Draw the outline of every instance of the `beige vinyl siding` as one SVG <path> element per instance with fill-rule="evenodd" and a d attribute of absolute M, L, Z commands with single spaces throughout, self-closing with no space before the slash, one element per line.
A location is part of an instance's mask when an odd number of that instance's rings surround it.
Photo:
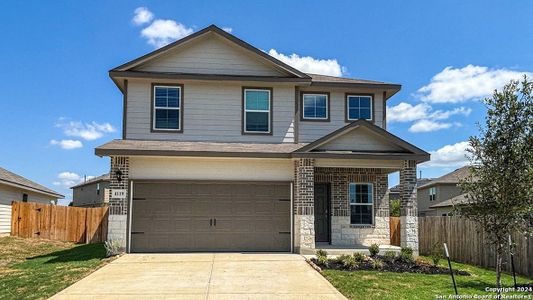
<path fill-rule="evenodd" d="M 0 234 L 3 234 L 10 233 L 11 225 L 11 205 L 0 204 Z"/>
<path fill-rule="evenodd" d="M 382 127 L 383 125 L 383 95 L 382 91 L 363 89 L 356 90 L 354 89 L 328 89 L 313 87 L 308 87 L 304 88 L 301 88 L 301 91 L 313 91 L 330 92 L 330 122 L 320 122 L 300 121 L 299 126 L 299 142 L 311 142 L 344 126 L 348 124 L 345 120 L 345 94 L 350 93 L 354 94 L 361 93 L 371 93 L 375 94 L 373 99 L 374 121 L 375 125 Z"/>
<path fill-rule="evenodd" d="M 0 204 L 4 204 L 9 205 L 14 201 L 22 201 L 23 197 L 23 193 L 28 195 L 28 202 L 35 202 L 39 203 L 50 204 L 52 200 L 57 200 L 57 197 L 48 196 L 19 188 L 14 187 L 0 184 Z"/>
<path fill-rule="evenodd" d="M 161 133 L 151 132 L 151 81 L 143 80 L 130 80 L 128 86 L 127 125 L 127 139 L 177 140 L 186 141 L 209 141 L 278 143 L 294 141 L 294 86 L 281 84 L 273 85 L 245 82 L 182 81 L 176 83 L 183 84 L 183 133 Z M 242 86 L 267 87 L 273 87 L 273 135 L 241 135 Z"/>
<path fill-rule="evenodd" d="M 78 187 L 73 189 L 73 206 L 79 207 L 90 206 L 101 206 L 104 201 L 104 190 L 109 188 L 109 181 L 103 181 L 99 182 L 100 186 L 100 192 L 101 193 L 97 194 L 97 183 L 89 184 L 82 187 Z"/>
<path fill-rule="evenodd" d="M 208 74 L 242 75 L 269 76 L 280 76 L 287 75 L 276 69 L 270 64 L 260 62 L 263 59 L 256 56 L 252 57 L 251 53 L 235 46 L 215 35 L 207 35 L 176 50 L 146 64 L 135 68 L 135 70 L 165 72 L 191 73 Z"/>
<path fill-rule="evenodd" d="M 244 158 L 207 158 L 179 157 L 130 157 L 130 169 L 129 178 L 133 180 L 142 179 L 165 180 L 222 180 L 245 181 L 292 181 L 294 172 L 292 159 L 266 159 Z"/>
<path fill-rule="evenodd" d="M 436 210 L 430 209 L 429 207 L 440 203 L 444 201 L 452 198 L 461 194 L 461 189 L 455 184 L 440 184 L 433 186 L 437 188 L 436 189 L 436 201 L 429 201 L 429 188 L 419 189 L 417 191 L 417 195 L 418 209 L 419 213 L 426 213 L 426 215 L 434 215 L 437 213 Z"/>
<path fill-rule="evenodd" d="M 340 150 L 363 151 L 397 151 L 402 150 L 402 148 L 389 142 L 385 139 L 365 128 L 357 128 L 331 141 L 319 147 L 318 150 Z"/>

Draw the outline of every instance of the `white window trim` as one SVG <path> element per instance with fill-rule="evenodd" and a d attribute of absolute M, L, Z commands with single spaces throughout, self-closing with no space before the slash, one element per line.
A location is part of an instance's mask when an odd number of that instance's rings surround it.
<path fill-rule="evenodd" d="M 350 198 L 350 186 L 351 184 L 360 185 L 369 185 L 371 186 L 372 194 L 372 198 L 371 209 L 372 213 L 371 218 L 372 218 L 372 222 L 373 223 L 369 224 L 351 223 L 351 219 L 350 221 L 350 225 L 357 226 L 374 226 L 375 224 L 375 218 L 374 207 L 375 199 L 374 195 L 375 195 L 374 187 L 373 183 L 367 182 L 349 182 L 348 185 L 348 193 L 347 191 L 349 205 L 350 209 L 350 220 L 351 218 L 351 206 L 353 205 L 362 206 L 367 205 L 365 206 L 370 206 L 370 204 L 363 204 L 351 203 Z"/>
<path fill-rule="evenodd" d="M 369 97 L 370 99 L 370 118 L 365 120 L 370 121 L 374 120 L 373 119 L 373 109 L 374 97 L 371 95 L 367 95 L 359 94 L 361 95 L 355 94 L 349 94 L 351 95 L 347 95 L 345 100 L 346 102 L 346 119 L 350 121 L 360 120 L 358 119 L 353 119 L 349 117 L 349 113 L 350 109 L 349 104 L 349 98 L 352 97 Z"/>
<path fill-rule="evenodd" d="M 314 93 L 304 93 L 302 96 L 302 113 L 303 111 L 302 117 L 303 119 L 312 120 L 328 120 L 329 116 L 329 108 L 328 110 L 329 104 L 329 99 L 328 94 Z M 305 112 L 305 96 L 325 96 L 326 98 L 326 115 L 324 118 L 314 117 L 306 117 Z M 316 101 L 315 104 L 316 106 Z"/>
<path fill-rule="evenodd" d="M 180 86 L 174 86 L 168 85 L 170 86 L 160 85 L 154 85 L 153 88 L 153 101 L 152 105 L 153 113 L 153 120 L 152 129 L 158 131 L 181 131 L 181 121 L 182 115 L 181 117 L 182 97 L 182 90 Z M 156 104 L 156 88 L 174 88 L 178 89 L 179 98 L 178 101 L 179 107 L 157 107 Z M 158 128 L 156 126 L 156 109 L 175 110 L 177 110 L 179 118 L 178 123 L 178 129 Z"/>
<path fill-rule="evenodd" d="M 244 111 L 243 118 L 244 116 L 243 132 L 245 133 L 249 133 L 270 134 L 271 132 L 271 100 L 272 102 L 271 95 L 271 91 L 268 89 L 244 89 L 244 100 L 243 107 Z M 268 113 L 268 131 L 247 131 L 246 128 L 247 123 L 246 114 L 248 112 L 255 112 Z M 268 108 L 265 112 L 265 110 L 259 110 L 247 109 L 246 106 L 246 102 L 247 100 L 246 95 L 247 91 L 259 91 L 264 92 L 264 91 L 268 92 Z"/>

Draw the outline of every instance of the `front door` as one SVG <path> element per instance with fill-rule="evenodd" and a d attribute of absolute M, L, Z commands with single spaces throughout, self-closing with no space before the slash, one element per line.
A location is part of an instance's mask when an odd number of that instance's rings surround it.
<path fill-rule="evenodd" d="M 330 189 L 328 183 L 315 183 L 314 188 L 314 201 L 315 223 L 315 242 L 330 242 L 330 219 L 329 215 L 330 199 Z"/>

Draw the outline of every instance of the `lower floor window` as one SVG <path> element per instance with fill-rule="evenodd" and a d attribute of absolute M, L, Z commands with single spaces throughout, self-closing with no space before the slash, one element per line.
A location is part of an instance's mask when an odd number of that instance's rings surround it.
<path fill-rule="evenodd" d="M 350 204 L 350 223 L 354 225 L 373 225 L 373 187 L 371 183 L 349 183 L 349 189 L 348 193 Z"/>

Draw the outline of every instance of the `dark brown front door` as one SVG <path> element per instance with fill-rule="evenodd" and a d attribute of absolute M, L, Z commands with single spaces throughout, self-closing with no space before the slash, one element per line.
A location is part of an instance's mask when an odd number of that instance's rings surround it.
<path fill-rule="evenodd" d="M 329 213 L 330 201 L 329 184 L 325 183 L 315 183 L 314 190 L 314 201 L 315 223 L 315 242 L 330 242 L 330 222 Z"/>

